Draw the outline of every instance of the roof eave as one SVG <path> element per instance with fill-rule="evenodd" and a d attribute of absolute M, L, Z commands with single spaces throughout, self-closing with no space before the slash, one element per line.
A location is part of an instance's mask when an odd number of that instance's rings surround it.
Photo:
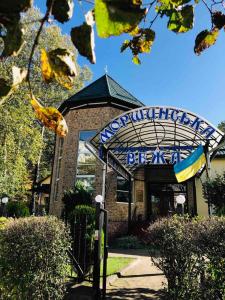
<path fill-rule="evenodd" d="M 74 101 L 68 100 L 64 101 L 59 107 L 58 110 L 64 115 L 66 114 L 68 110 L 78 108 L 87 107 L 85 108 L 104 106 L 108 105 L 111 106 L 117 106 L 126 109 L 131 109 L 140 107 L 145 106 L 140 103 L 140 105 L 120 99 L 113 97 L 103 97 L 101 98 L 83 99 Z"/>

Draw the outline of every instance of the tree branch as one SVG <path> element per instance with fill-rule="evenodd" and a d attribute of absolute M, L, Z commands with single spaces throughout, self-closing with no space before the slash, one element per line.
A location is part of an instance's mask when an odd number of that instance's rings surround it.
<path fill-rule="evenodd" d="M 149 28 L 150 29 L 158 17 L 159 15 L 159 11 L 150 23 Z"/>
<path fill-rule="evenodd" d="M 51 4 L 47 10 L 45 15 L 41 21 L 40 21 L 41 23 L 34 41 L 31 51 L 28 63 L 28 71 L 27 78 L 30 94 L 31 98 L 33 96 L 31 84 L 30 78 L 32 62 L 33 57 L 35 49 L 38 44 L 40 35 L 42 31 L 43 27 L 45 23 L 48 19 L 50 14 L 51 14 L 52 8 L 55 0 L 52 0 Z"/>

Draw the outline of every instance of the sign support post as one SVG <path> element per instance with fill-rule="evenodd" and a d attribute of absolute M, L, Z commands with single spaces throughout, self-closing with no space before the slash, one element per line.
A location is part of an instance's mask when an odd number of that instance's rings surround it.
<path fill-rule="evenodd" d="M 127 200 L 129 200 L 128 207 L 128 234 L 130 234 L 131 230 L 131 222 L 132 206 L 132 179 L 130 175 L 129 177 L 129 196 L 128 194 L 129 199 Z"/>

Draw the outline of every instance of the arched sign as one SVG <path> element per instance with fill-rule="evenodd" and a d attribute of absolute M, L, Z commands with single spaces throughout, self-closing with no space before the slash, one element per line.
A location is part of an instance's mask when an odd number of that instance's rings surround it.
<path fill-rule="evenodd" d="M 203 118 L 193 113 L 183 109 L 173 107 L 159 106 L 153 106 L 149 107 L 145 107 L 137 108 L 124 113 L 111 120 L 105 127 L 101 129 L 91 142 L 99 150 L 101 156 L 101 148 L 111 152 L 116 159 L 124 166 L 131 171 L 135 169 L 137 165 L 154 164 L 173 164 L 180 161 L 188 156 L 199 144 L 206 145 L 210 151 L 216 147 L 221 141 L 223 137 L 223 133 Z"/>

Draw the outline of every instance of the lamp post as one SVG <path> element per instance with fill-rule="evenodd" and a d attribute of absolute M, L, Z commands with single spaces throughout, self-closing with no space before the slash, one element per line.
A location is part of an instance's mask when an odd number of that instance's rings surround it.
<path fill-rule="evenodd" d="M 98 195 L 95 197 L 95 201 L 98 203 L 103 203 L 103 196 L 102 195 Z"/>
<path fill-rule="evenodd" d="M 177 196 L 176 199 L 176 205 L 181 205 L 182 208 L 181 213 L 182 217 L 184 214 L 184 204 L 186 200 L 185 196 L 181 194 Z"/>
<path fill-rule="evenodd" d="M 4 197 L 0 199 L 1 206 L 2 204 L 3 206 L 2 211 L 2 215 L 5 216 L 5 207 L 8 202 L 9 198 L 6 196 L 4 196 Z"/>

